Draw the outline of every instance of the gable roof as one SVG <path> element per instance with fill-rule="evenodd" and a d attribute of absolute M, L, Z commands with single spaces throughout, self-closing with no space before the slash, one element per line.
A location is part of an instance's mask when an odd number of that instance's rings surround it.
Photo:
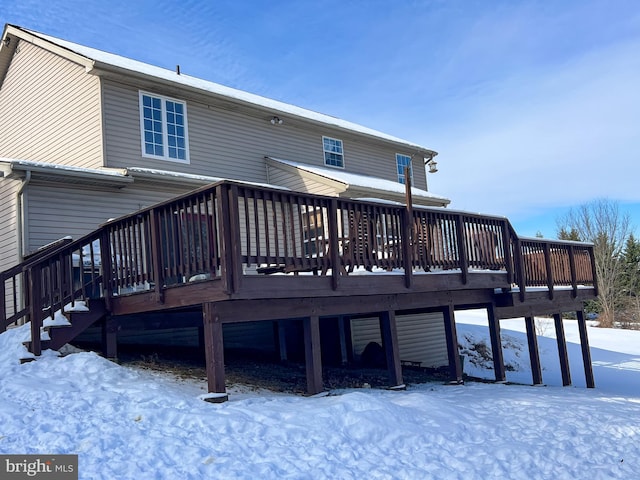
<path fill-rule="evenodd" d="M 322 184 L 331 186 L 342 191 L 350 190 L 350 197 L 355 192 L 362 194 L 367 194 L 378 197 L 403 202 L 405 198 L 405 184 L 366 175 L 350 173 L 340 170 L 323 167 L 314 166 L 298 162 L 270 157 L 266 157 L 268 163 L 273 166 L 282 167 L 291 171 L 297 171 L 300 175 Z M 411 193 L 414 202 L 431 205 L 445 206 L 451 203 L 449 199 L 412 186 Z"/>
<path fill-rule="evenodd" d="M 437 152 L 415 143 L 395 137 L 373 129 L 331 116 L 215 83 L 131 59 L 74 43 L 18 26 L 7 24 L 3 34 L 3 43 L 0 43 L 0 52 L 7 36 L 15 36 L 54 52 L 84 66 L 88 72 L 98 73 L 102 70 L 123 73 L 130 76 L 140 76 L 160 82 L 189 88 L 234 102 L 259 108 L 274 114 L 288 115 L 382 140 L 421 151 L 428 158 L 434 157 Z"/>

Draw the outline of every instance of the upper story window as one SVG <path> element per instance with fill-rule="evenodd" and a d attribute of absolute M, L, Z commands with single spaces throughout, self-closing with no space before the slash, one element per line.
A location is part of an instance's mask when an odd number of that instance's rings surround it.
<path fill-rule="evenodd" d="M 344 168 L 344 158 L 343 145 L 342 140 L 322 136 L 323 144 L 324 159 L 325 165 L 335 167 Z"/>
<path fill-rule="evenodd" d="M 396 158 L 398 181 L 402 184 L 406 184 L 405 171 L 405 167 L 409 166 L 409 171 L 411 183 L 413 186 L 413 174 L 411 157 L 403 154 L 396 154 Z"/>
<path fill-rule="evenodd" d="M 162 96 L 140 91 L 140 115 L 143 156 L 188 163 L 189 161 L 186 106 L 185 102 Z"/>

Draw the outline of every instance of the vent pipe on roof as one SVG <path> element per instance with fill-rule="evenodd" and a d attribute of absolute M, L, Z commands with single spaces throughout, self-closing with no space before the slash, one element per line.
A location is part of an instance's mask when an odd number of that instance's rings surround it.
<path fill-rule="evenodd" d="M 176 65 L 176 71 L 177 75 L 180 75 L 180 65 L 178 65 L 180 64 Z"/>

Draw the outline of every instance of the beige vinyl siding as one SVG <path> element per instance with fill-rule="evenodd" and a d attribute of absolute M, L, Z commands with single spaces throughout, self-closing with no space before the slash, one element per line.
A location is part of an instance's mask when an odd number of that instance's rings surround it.
<path fill-rule="evenodd" d="M 322 126 L 306 120 L 283 117 L 284 123 L 280 125 L 272 125 L 269 121 L 272 115 L 257 109 L 250 110 L 246 108 L 233 110 L 208 97 L 152 89 L 153 92 L 187 102 L 190 164 L 186 164 L 142 157 L 141 146 L 139 108 L 139 88 L 105 79 L 102 83 L 104 103 L 104 119 L 106 143 L 106 162 L 108 167 L 121 167 L 136 166 L 177 171 L 188 173 L 259 182 L 267 182 L 267 175 L 264 157 L 269 156 L 297 161 L 318 166 L 324 166 L 322 143 L 322 135 L 343 140 L 345 155 L 345 171 L 379 177 L 397 182 L 395 154 L 403 149 L 392 145 L 350 132 L 344 132 L 328 126 Z M 416 165 L 414 169 L 415 187 L 426 188 L 424 167 Z M 148 85 L 140 88 L 150 91 Z"/>
<path fill-rule="evenodd" d="M 266 321 L 260 322 L 244 322 L 223 324 L 223 339 L 225 348 L 248 349 L 261 350 L 271 352 L 275 351 L 275 344 L 274 327 L 273 322 Z"/>
<path fill-rule="evenodd" d="M 15 265 L 18 261 L 17 208 L 17 193 L 20 189 L 21 181 L 7 178 L 0 178 L 0 271 L 3 271 Z"/>
<path fill-rule="evenodd" d="M 439 312 L 406 315 L 396 315 L 396 321 L 400 356 L 401 360 L 421 362 L 423 367 L 438 367 L 448 364 L 448 359 L 443 314 Z M 379 322 L 379 318 L 354 319 L 351 323 L 352 342 L 354 355 L 359 358 L 368 343 L 373 341 L 382 344 Z"/>
<path fill-rule="evenodd" d="M 0 156 L 64 164 L 90 168 L 102 166 L 102 150 L 99 79 L 86 73 L 83 67 L 24 41 L 20 41 L 0 91 L 0 147 Z"/>
<path fill-rule="evenodd" d="M 5 178 L 0 178 L 0 272 L 8 269 L 16 265 L 19 260 L 18 256 L 17 211 L 17 193 L 21 184 L 20 180 Z M 16 313 L 13 308 L 13 299 L 14 293 L 20 298 L 20 291 L 14 292 L 13 282 L 5 282 L 5 301 L 8 316 Z M 19 290 L 22 284 L 18 282 L 17 286 Z"/>
<path fill-rule="evenodd" d="M 268 182 L 274 185 L 282 186 L 291 190 L 309 193 L 318 195 L 333 196 L 337 196 L 336 189 L 326 185 L 304 177 L 298 173 L 295 174 L 285 170 L 276 166 L 269 166 Z"/>
<path fill-rule="evenodd" d="M 113 189 L 83 188 L 76 185 L 52 184 L 31 184 L 29 188 L 28 201 L 28 251 L 32 251 L 50 242 L 69 235 L 75 239 L 88 234 L 110 218 L 115 218 L 168 199 L 190 190 L 190 187 L 184 190 L 165 186 L 160 189 L 145 185 L 137 185 L 118 190 Z"/>

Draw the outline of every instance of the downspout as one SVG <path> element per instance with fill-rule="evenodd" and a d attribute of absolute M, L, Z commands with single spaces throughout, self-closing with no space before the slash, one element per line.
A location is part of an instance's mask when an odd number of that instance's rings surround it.
<path fill-rule="evenodd" d="M 18 245 L 18 263 L 22 262 L 25 250 L 24 245 L 25 237 L 26 237 L 24 225 L 25 221 L 24 208 L 24 204 L 23 200 L 24 196 L 24 191 L 31 180 L 31 171 L 27 169 L 25 177 L 16 195 L 17 213 L 17 219 L 18 227 L 17 225 Z"/>
<path fill-rule="evenodd" d="M 31 170 L 26 170 L 25 177 L 16 195 L 17 216 L 18 256 L 18 263 L 23 262 L 24 252 L 24 240 L 26 236 L 24 230 L 24 205 L 23 198 L 25 189 L 31 180 Z M 20 296 L 20 308 L 24 307 L 25 303 L 24 291 Z M 18 322 L 19 325 L 24 324 L 26 318 L 21 318 Z"/>

